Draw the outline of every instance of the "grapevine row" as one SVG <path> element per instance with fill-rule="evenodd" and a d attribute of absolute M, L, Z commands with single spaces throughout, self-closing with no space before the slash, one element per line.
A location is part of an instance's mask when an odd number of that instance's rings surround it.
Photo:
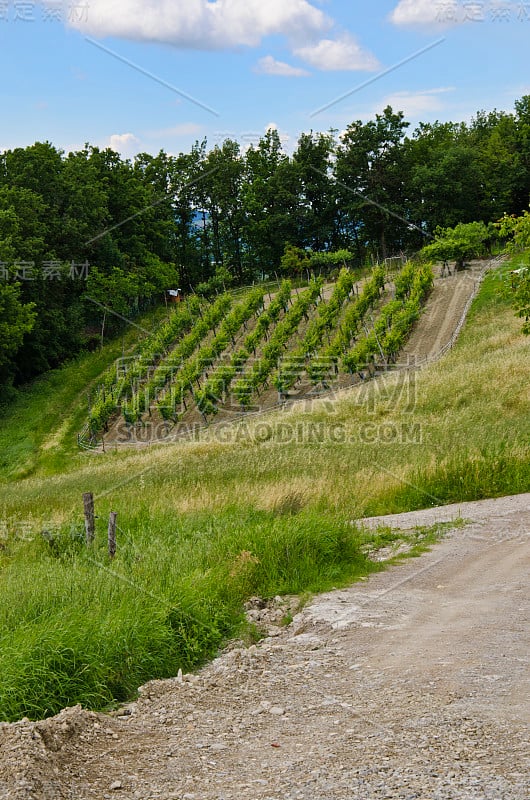
<path fill-rule="evenodd" d="M 116 364 L 106 370 L 102 375 L 96 398 L 91 408 L 89 418 L 89 428 L 93 434 L 107 426 L 109 418 L 117 411 L 121 398 L 130 393 L 149 368 L 160 360 L 167 352 L 170 345 L 192 327 L 200 311 L 201 305 L 200 301 L 197 297 L 193 296 L 173 312 L 169 320 L 163 324 L 152 334 L 142 341 L 135 353 L 134 358 L 120 374 Z"/>
<path fill-rule="evenodd" d="M 433 273 L 431 267 L 427 266 L 409 268 L 406 282 L 403 282 L 404 289 L 399 292 L 401 299 L 396 298 L 384 306 L 372 332 L 368 334 L 357 342 L 355 346 L 343 359 L 343 366 L 352 373 L 356 372 L 360 373 L 370 363 L 374 363 L 380 355 L 386 363 L 395 361 L 396 356 L 405 344 L 414 324 L 420 316 L 422 305 L 431 290 L 433 283 Z"/>
<path fill-rule="evenodd" d="M 197 406 L 204 416 L 217 414 L 218 408 L 218 403 L 224 397 L 236 375 L 241 372 L 244 365 L 266 337 L 271 326 L 277 322 L 282 312 L 287 311 L 292 289 L 291 281 L 285 280 L 269 306 L 259 317 L 253 331 L 247 335 L 241 347 L 232 357 L 229 364 L 219 367 L 207 381 L 201 390 L 195 391 L 195 399 Z"/>
<path fill-rule="evenodd" d="M 148 406 L 151 398 L 163 389 L 174 373 L 180 369 L 181 364 L 193 354 L 207 335 L 216 328 L 232 305 L 232 297 L 228 294 L 223 294 L 215 302 L 208 306 L 201 319 L 197 320 L 191 331 L 185 336 L 162 362 L 157 366 L 149 380 L 142 386 L 133 391 L 131 399 L 122 404 L 122 412 L 126 421 L 130 423 L 137 422 Z"/>
<path fill-rule="evenodd" d="M 338 363 L 341 356 L 347 351 L 358 332 L 368 310 L 374 307 L 385 285 L 385 268 L 379 265 L 373 271 L 370 279 L 365 284 L 361 292 L 357 297 L 348 307 L 338 331 L 328 346 L 316 357 L 311 361 L 308 367 L 308 373 L 313 384 L 324 382 L 329 371 L 329 367 L 331 363 L 338 372 Z"/>
<path fill-rule="evenodd" d="M 176 419 L 176 406 L 185 403 L 185 396 L 188 391 L 193 391 L 194 384 L 198 383 L 205 369 L 213 364 L 231 342 L 235 345 L 235 336 L 239 331 L 263 305 L 265 290 L 258 287 L 252 291 L 244 301 L 236 306 L 223 322 L 218 333 L 214 337 L 210 344 L 204 345 L 194 357 L 183 364 L 177 372 L 176 377 L 169 390 L 159 399 L 157 406 L 164 419 Z"/>
<path fill-rule="evenodd" d="M 356 280 L 352 272 L 346 269 L 342 269 L 329 301 L 320 304 L 316 318 L 311 322 L 298 348 L 290 355 L 288 360 L 279 370 L 274 382 L 279 392 L 286 392 L 296 383 L 304 369 L 306 360 L 309 356 L 316 353 L 321 346 L 324 335 L 332 330 L 342 310 L 344 303 L 349 297 L 354 288 Z"/>
<path fill-rule="evenodd" d="M 263 349 L 261 358 L 255 363 L 251 371 L 239 380 L 234 387 L 234 393 L 242 407 L 248 407 L 255 392 L 265 385 L 271 373 L 277 365 L 280 356 L 286 344 L 298 328 L 303 317 L 308 318 L 308 312 L 321 296 L 323 281 L 319 279 L 313 279 L 306 290 L 299 295 L 283 319 L 275 328 L 267 344 Z"/>

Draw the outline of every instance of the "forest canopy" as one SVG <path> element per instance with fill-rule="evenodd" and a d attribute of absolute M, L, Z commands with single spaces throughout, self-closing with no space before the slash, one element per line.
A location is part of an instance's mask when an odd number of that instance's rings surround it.
<path fill-rule="evenodd" d="M 314 263 L 334 263 L 326 254 L 338 251 L 350 254 L 353 266 L 363 264 L 368 257 L 383 258 L 398 253 L 413 253 L 430 244 L 436 231 L 469 222 L 488 223 L 526 211 L 530 197 L 530 95 L 516 101 L 514 113 L 480 111 L 469 123 L 422 123 L 412 132 L 402 113 L 388 107 L 369 122 L 355 121 L 339 136 L 336 131 L 302 133 L 293 154 L 285 154 L 277 131 L 269 130 L 256 145 L 243 150 L 238 142 L 229 139 L 210 150 L 206 141 L 196 143 L 188 153 L 151 155 L 143 153 L 131 160 L 87 144 L 82 150 L 66 154 L 46 141 L 0 153 L 0 383 L 20 384 L 76 355 L 99 337 L 103 304 L 108 308 L 107 327 L 111 332 L 121 316 L 135 314 L 162 300 L 165 290 L 179 286 L 186 292 L 205 284 L 242 285 L 286 270 L 288 253 L 310 254 Z"/>

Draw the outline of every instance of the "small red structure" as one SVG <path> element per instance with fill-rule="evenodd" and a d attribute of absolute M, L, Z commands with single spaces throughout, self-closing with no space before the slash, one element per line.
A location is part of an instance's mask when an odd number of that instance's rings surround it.
<path fill-rule="evenodd" d="M 170 302 L 174 303 L 178 303 L 182 301 L 182 294 L 181 289 L 171 289 L 167 291 L 168 297 L 169 295 Z"/>

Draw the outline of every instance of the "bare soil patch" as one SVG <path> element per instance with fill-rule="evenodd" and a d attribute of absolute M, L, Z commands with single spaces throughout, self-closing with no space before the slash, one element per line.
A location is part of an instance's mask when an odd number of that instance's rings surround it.
<path fill-rule="evenodd" d="M 408 363 L 412 365 L 436 358 L 450 340 L 461 319 L 468 301 L 475 289 L 485 262 L 476 261 L 472 263 L 467 269 L 461 272 L 457 272 L 450 276 L 436 279 L 434 288 L 427 302 L 423 313 L 400 357 L 401 363 Z"/>

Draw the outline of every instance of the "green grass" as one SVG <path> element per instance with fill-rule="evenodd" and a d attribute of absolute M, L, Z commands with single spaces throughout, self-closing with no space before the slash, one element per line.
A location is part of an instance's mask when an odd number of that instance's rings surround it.
<path fill-rule="evenodd" d="M 324 525 L 319 515 L 310 512 L 288 517 L 254 511 L 228 510 L 214 518 L 209 514 L 169 515 L 148 521 L 142 513 L 131 522 L 130 534 L 120 534 L 119 556 L 110 564 L 102 543 L 88 552 L 74 529 L 55 530 L 52 545 L 39 538 L 30 543 L 9 542 L 3 555 L 0 628 L 0 719 L 6 720 L 54 713 L 75 702 L 98 709 L 132 696 L 138 685 L 151 678 L 175 675 L 179 668 L 187 671 L 212 656 L 225 638 L 243 629 L 242 604 L 249 595 L 295 594 L 340 585 L 374 569 L 357 547 L 350 526 L 331 519 Z"/>
<path fill-rule="evenodd" d="M 467 522 L 460 517 L 451 522 L 437 523 L 431 526 L 416 526 L 410 530 L 395 528 L 380 524 L 375 530 L 361 528 L 361 536 L 365 542 L 362 551 L 369 554 L 374 554 L 383 549 L 390 549 L 385 560 L 385 564 L 393 564 L 400 563 L 403 559 L 415 558 L 427 551 L 437 542 L 444 537 L 446 533 L 465 527 Z M 391 551 L 403 548 L 393 555 Z"/>
<path fill-rule="evenodd" d="M 316 592 L 346 584 L 376 569 L 363 553 L 365 541 L 350 522 L 360 517 L 530 490 L 530 402 L 529 389 L 530 337 L 524 337 L 507 299 L 498 292 L 500 282 L 494 274 L 487 278 L 456 347 L 440 362 L 412 376 L 405 385 L 399 375 L 287 413 L 273 414 L 224 431 L 224 438 L 216 438 L 213 427 L 197 442 L 101 455 L 77 453 L 74 441 L 86 386 L 110 360 L 112 349 L 87 357 L 27 389 L 0 421 L 4 480 L 0 485 L 0 719 L 37 718 L 77 702 L 96 709 L 130 697 L 141 682 L 195 667 L 213 655 L 226 638 L 246 633 L 241 607 L 248 596 Z M 96 544 L 91 552 L 83 544 L 82 492 L 94 491 L 98 516 Z M 106 520 L 111 509 L 118 513 L 118 555 L 111 563 L 105 552 Z M 418 538 L 418 553 L 431 540 Z M 45 527 L 52 542 L 40 536 Z"/>
<path fill-rule="evenodd" d="M 110 364 L 122 355 L 122 349 L 126 355 L 138 340 L 138 327 L 132 327 L 121 337 L 105 345 L 102 350 L 82 355 L 61 368 L 48 373 L 29 385 L 14 391 L 0 408 L 0 480 L 14 480 L 30 476 L 38 470 L 52 474 L 67 470 L 79 454 L 75 437 L 87 421 L 88 393 L 91 386 Z M 144 327 L 148 330 L 166 314 L 165 309 L 160 308 L 139 319 L 135 324 Z"/>

